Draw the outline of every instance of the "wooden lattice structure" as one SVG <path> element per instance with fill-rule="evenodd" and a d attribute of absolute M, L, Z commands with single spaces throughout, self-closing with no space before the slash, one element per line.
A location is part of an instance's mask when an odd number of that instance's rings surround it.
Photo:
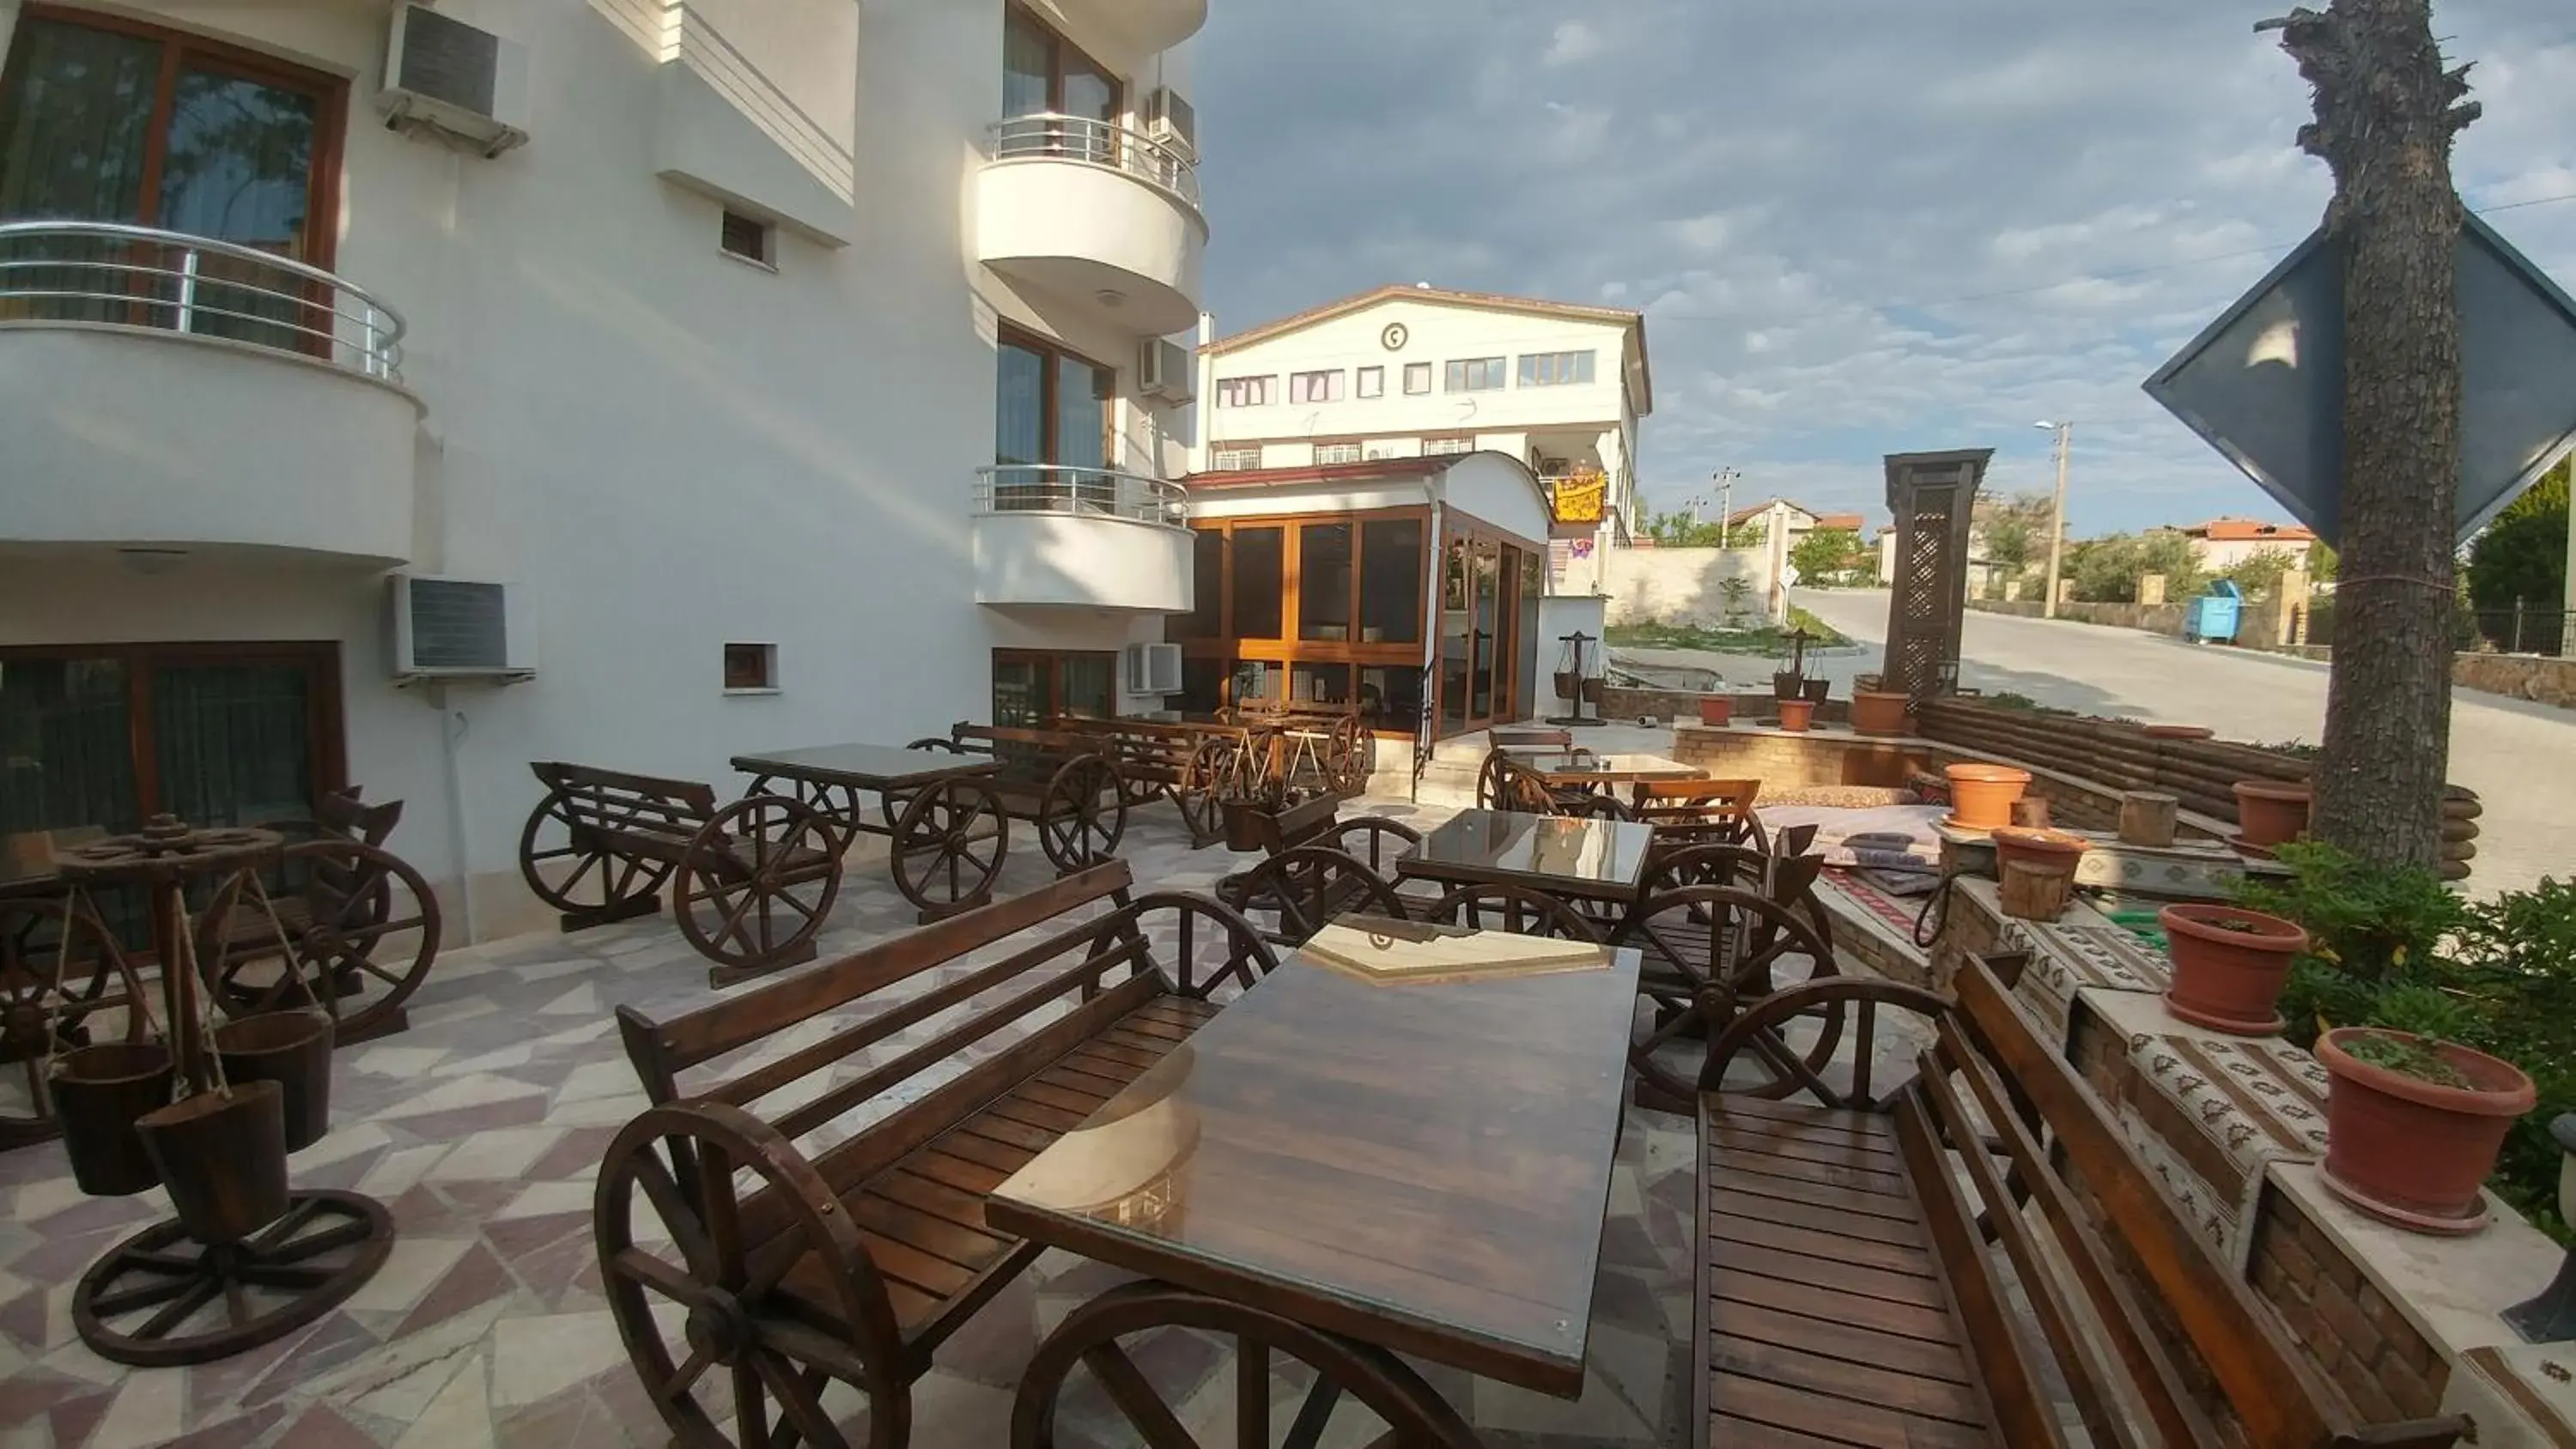
<path fill-rule="evenodd" d="M 1972 449 L 1885 456 L 1886 495 L 1898 536 L 1881 688 L 1921 698 L 1954 689 L 1960 648 L 1973 502 L 1994 450 Z"/>

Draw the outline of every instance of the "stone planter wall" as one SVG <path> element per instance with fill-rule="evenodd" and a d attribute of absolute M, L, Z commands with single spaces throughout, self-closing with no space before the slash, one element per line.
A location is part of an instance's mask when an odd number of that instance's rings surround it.
<path fill-rule="evenodd" d="M 1697 691 L 1612 687 L 1604 689 L 1603 714 L 1607 720 L 1629 722 L 1645 715 L 1676 724 L 1698 724 L 1700 700 L 1709 696 Z M 1770 691 L 1733 693 L 1733 720 L 1744 724 L 1777 723 L 1777 699 Z M 1813 718 L 1819 724 L 1839 724 L 1849 721 L 1849 702 L 1835 697 L 1817 708 Z"/>
<path fill-rule="evenodd" d="M 2452 677 L 2456 686 L 2564 708 L 2576 708 L 2576 660 L 2525 655 L 2463 653 L 2454 657 Z"/>

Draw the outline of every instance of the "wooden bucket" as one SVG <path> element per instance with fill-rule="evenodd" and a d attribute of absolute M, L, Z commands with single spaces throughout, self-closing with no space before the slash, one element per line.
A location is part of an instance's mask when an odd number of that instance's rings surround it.
<path fill-rule="evenodd" d="M 2016 859 L 2000 866 L 1999 903 L 2003 914 L 2020 919 L 2047 922 L 2059 919 L 2071 903 L 2074 871 L 2070 860 L 2067 864 L 2038 864 Z"/>
<path fill-rule="evenodd" d="M 143 1116 L 135 1125 L 169 1193 L 178 1218 L 190 1237 L 208 1245 L 237 1243 L 286 1213 L 289 1203 L 283 1090 L 275 1081 L 236 1083 L 228 1089 L 203 1091 Z"/>
<path fill-rule="evenodd" d="M 216 1027 L 212 1036 L 226 1079 L 236 1084 L 252 1081 L 275 1081 L 283 1091 L 286 1150 L 291 1153 L 313 1144 L 329 1131 L 329 1095 L 334 1029 L 330 1017 L 317 1011 L 280 1011 L 257 1014 Z"/>
<path fill-rule="evenodd" d="M 170 1102 L 173 1073 L 171 1056 L 160 1043 L 118 1043 L 95 1044 L 67 1052 L 51 1064 L 47 1084 L 77 1186 L 89 1195 L 126 1195 L 148 1190 L 160 1181 L 154 1165 L 136 1131 L 137 1120 Z"/>

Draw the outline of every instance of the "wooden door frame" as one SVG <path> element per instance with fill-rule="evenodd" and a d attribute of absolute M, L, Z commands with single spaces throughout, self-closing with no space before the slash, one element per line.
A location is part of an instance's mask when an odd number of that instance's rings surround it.
<path fill-rule="evenodd" d="M 1516 606 L 1509 621 L 1514 646 L 1507 656 L 1500 643 L 1504 635 L 1504 601 L 1518 590 L 1504 581 L 1520 577 L 1512 553 L 1535 554 L 1544 561 L 1545 546 L 1458 509 L 1444 508 L 1434 569 L 1445 569 L 1449 541 L 1454 538 L 1469 540 L 1466 601 L 1470 622 L 1466 703 L 1472 704 L 1473 685 L 1474 589 L 1473 544 L 1480 541 L 1497 544 L 1497 642 L 1491 715 L 1481 720 L 1463 713 L 1458 727 L 1451 729 L 1445 715 L 1446 681 L 1439 664 L 1437 633 L 1430 642 L 1433 687 L 1434 739 L 1449 738 L 1518 722 L 1518 623 Z M 1433 589 L 1444 586 L 1445 577 L 1434 576 Z"/>
<path fill-rule="evenodd" d="M 1111 669 L 1111 709 L 1114 716 L 1119 694 L 1117 671 L 1119 653 L 1115 650 L 997 647 L 992 648 L 990 665 L 994 668 L 1007 664 L 1034 664 L 1040 666 L 1042 703 L 1039 721 L 1062 715 L 1065 699 L 1063 662 L 1068 659 L 1079 658 L 1105 662 Z M 990 711 L 990 675 L 988 671 L 988 715 Z"/>
<path fill-rule="evenodd" d="M 1417 523 L 1419 580 L 1411 611 L 1418 628 L 1439 585 L 1432 511 L 1428 504 L 1403 504 L 1377 508 L 1232 516 L 1192 521 L 1192 533 L 1220 535 L 1217 632 L 1213 636 L 1177 639 L 1185 658 L 1218 660 L 1225 667 L 1219 690 L 1220 707 L 1234 706 L 1232 666 L 1240 659 L 1290 669 L 1299 664 L 1349 667 L 1352 701 L 1356 705 L 1361 670 L 1398 667 L 1419 675 L 1437 638 L 1374 644 L 1360 642 L 1367 524 L 1410 520 Z M 1341 641 L 1302 640 L 1302 527 L 1309 524 L 1350 526 L 1353 546 L 1352 575 L 1346 607 L 1351 633 Z M 1234 531 L 1240 527 L 1281 527 L 1281 636 L 1275 639 L 1237 638 L 1234 617 Z M 1380 738 L 1411 739 L 1413 728 L 1374 728 Z"/>

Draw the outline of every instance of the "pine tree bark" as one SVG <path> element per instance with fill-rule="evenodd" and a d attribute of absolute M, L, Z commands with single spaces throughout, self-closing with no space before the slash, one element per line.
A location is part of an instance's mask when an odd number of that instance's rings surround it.
<path fill-rule="evenodd" d="M 2314 92 L 2315 123 L 2300 128 L 2299 145 L 2328 163 L 2337 186 L 2324 226 L 2345 260 L 2345 386 L 2336 635 L 2321 756 L 2316 766 L 2311 835 L 2371 861 L 2437 866 L 2450 725 L 2450 673 L 2455 609 L 2454 513 L 2460 452 L 2460 359 L 2455 260 L 2463 213 L 2449 170 L 2452 140 L 2479 112 L 2467 95 L 2467 67 L 2446 71 L 2431 28 L 2430 0 L 2333 0 L 2323 13 L 2303 8 L 2257 27 L 2276 30 Z"/>

